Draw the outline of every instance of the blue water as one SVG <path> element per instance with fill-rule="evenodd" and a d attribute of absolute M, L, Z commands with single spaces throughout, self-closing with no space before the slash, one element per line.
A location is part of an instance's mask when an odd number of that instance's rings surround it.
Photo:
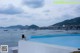
<path fill-rule="evenodd" d="M 43 43 L 56 45 L 65 46 L 77 48 L 80 48 L 80 34 L 55 34 L 53 35 L 41 36 L 34 36 L 30 37 L 33 38 L 29 40 L 35 42 L 39 42 Z"/>
<path fill-rule="evenodd" d="M 25 34 L 26 37 L 28 37 L 28 34 L 30 39 L 29 39 L 30 41 L 41 42 L 41 43 L 47 43 L 47 44 L 55 44 L 55 45 L 70 46 L 70 47 L 77 47 L 77 48 L 80 48 L 80 34 L 54 34 L 54 30 L 52 31 L 50 30 L 48 31 L 47 30 L 42 31 L 40 30 L 40 31 L 31 31 L 31 30 L 18 30 L 16 31 L 16 30 L 8 30 L 8 31 L 0 30 L 0 45 L 8 45 L 10 47 L 18 46 L 18 41 L 21 40 L 21 36 L 22 34 Z M 42 35 L 42 34 L 46 33 L 47 35 Z M 37 34 L 36 36 L 31 36 Z M 35 32 L 34 34 L 33 32 Z M 51 36 L 50 34 L 52 34 Z M 30 36 L 32 37 L 30 38 Z M 39 36 L 38 33 L 39 33 Z M 43 32 L 45 32 L 43 33 Z M 39 32 L 40 32 L 40 33 Z M 48 35 L 49 34 L 49 35 Z"/>

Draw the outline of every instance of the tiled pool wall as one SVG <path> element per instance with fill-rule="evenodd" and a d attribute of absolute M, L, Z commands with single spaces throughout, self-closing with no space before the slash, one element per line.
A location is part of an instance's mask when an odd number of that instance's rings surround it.
<path fill-rule="evenodd" d="M 45 38 L 52 37 L 56 37 L 67 36 L 76 36 L 74 35 L 79 36 L 80 36 L 80 34 L 51 34 L 47 35 L 39 35 L 35 36 L 37 35 L 31 36 L 31 38 Z"/>

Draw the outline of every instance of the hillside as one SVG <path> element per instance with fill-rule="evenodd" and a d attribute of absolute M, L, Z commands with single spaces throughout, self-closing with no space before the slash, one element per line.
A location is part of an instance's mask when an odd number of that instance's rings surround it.
<path fill-rule="evenodd" d="M 15 26 L 4 27 L 0 27 L 1 30 L 2 28 L 5 29 L 38 29 L 40 27 L 36 25 L 29 25 L 31 26 L 25 25 L 26 26 L 20 25 L 13 25 Z"/>
<path fill-rule="evenodd" d="M 58 26 L 69 25 L 80 25 L 80 17 L 76 17 L 76 18 L 68 20 L 62 21 L 64 22 L 57 23 L 51 26 Z"/>

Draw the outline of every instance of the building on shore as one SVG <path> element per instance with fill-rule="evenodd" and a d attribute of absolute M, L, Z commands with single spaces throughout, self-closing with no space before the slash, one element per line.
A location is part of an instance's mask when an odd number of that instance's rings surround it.
<path fill-rule="evenodd" d="M 56 30 L 80 30 L 80 25 L 63 25 L 61 26 L 55 26 L 43 27 L 39 28 L 39 29 L 43 29 Z"/>

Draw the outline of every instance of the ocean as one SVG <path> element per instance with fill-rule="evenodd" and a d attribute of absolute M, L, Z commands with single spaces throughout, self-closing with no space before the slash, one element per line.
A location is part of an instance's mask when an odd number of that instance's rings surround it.
<path fill-rule="evenodd" d="M 18 46 L 18 41 L 21 40 L 21 35 L 24 34 L 25 34 L 26 37 L 28 35 L 27 30 L 2 30 L 1 28 L 0 33 L 0 45 L 8 45 L 10 47 Z"/>

